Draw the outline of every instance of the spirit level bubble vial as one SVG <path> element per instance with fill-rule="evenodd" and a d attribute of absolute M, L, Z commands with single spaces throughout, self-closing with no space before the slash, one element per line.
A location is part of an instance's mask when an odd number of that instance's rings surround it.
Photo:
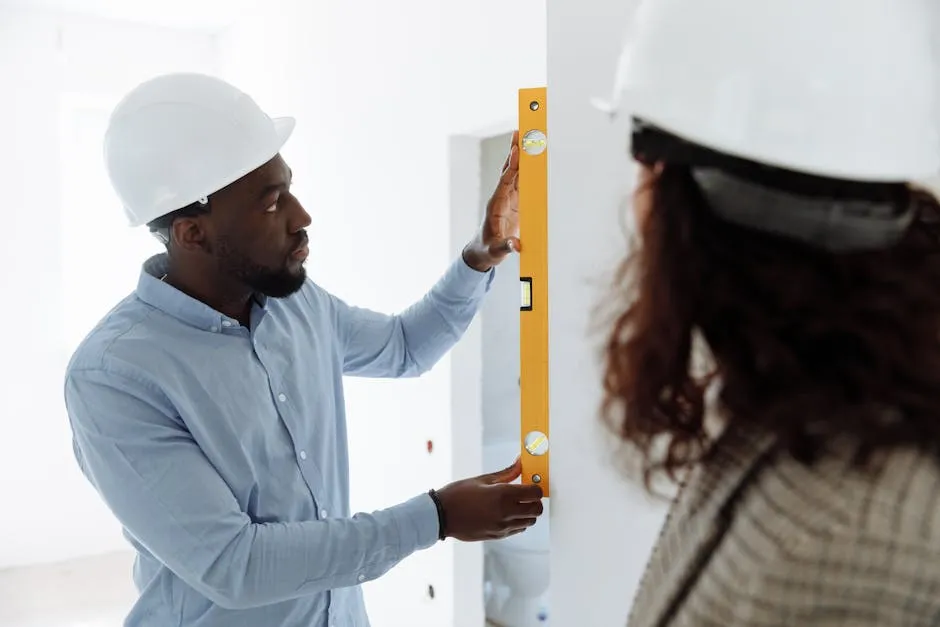
<path fill-rule="evenodd" d="M 521 252 L 519 257 L 521 294 L 520 317 L 521 454 L 523 483 L 541 485 L 545 497 L 549 496 L 550 479 L 549 470 L 549 400 L 547 242 L 547 152 L 548 148 L 546 102 L 546 87 L 519 89 L 519 200 Z"/>

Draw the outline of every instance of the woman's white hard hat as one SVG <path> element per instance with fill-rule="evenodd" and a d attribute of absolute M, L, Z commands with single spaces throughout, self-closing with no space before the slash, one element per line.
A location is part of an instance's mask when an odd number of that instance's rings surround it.
<path fill-rule="evenodd" d="M 937 12 L 931 5 L 937 0 L 641 0 L 620 60 L 613 98 L 604 106 L 612 113 L 638 118 L 685 140 L 722 153 L 773 166 L 821 176 L 871 182 L 905 182 L 931 179 L 940 172 L 940 100 L 937 95 L 940 70 L 933 42 Z"/>

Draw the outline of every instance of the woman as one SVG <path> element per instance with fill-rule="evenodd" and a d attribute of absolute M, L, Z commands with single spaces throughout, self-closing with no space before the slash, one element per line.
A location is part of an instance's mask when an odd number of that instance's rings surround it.
<path fill-rule="evenodd" d="M 620 275 L 628 297 L 606 345 L 605 408 L 616 433 L 643 454 L 647 483 L 663 473 L 683 484 L 655 548 L 634 606 L 630 626 L 850 625 L 940 625 L 940 234 L 938 201 L 908 183 L 940 171 L 936 69 L 931 59 L 928 3 L 909 0 L 859 0 L 849 3 L 796 0 L 653 0 L 642 5 L 621 71 L 623 98 L 634 124 L 630 149 L 641 170 L 634 202 L 638 241 Z M 698 373 L 692 364 L 699 339 L 711 367 Z M 706 390 L 714 391 L 714 409 L 706 401 Z"/>

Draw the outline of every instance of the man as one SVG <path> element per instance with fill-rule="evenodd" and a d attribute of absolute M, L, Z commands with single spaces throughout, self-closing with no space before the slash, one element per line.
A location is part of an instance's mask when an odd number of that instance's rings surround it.
<path fill-rule="evenodd" d="M 191 73 L 154 78 L 135 89 L 115 108 L 104 144 L 108 174 L 133 226 L 146 224 L 166 245 L 168 251 L 145 262 L 137 289 L 95 327 L 74 355 L 67 372 L 65 394 L 78 464 L 119 520 L 138 554 L 134 575 L 141 596 L 128 617 L 127 626 L 246 627 L 347 627 L 369 625 L 358 584 L 377 578 L 407 556 L 448 536 L 470 542 L 501 537 L 528 529 L 542 512 L 540 488 L 509 483 L 521 473 L 518 463 L 499 473 L 462 481 L 375 513 L 350 516 L 343 376 L 416 377 L 434 365 L 465 332 L 489 287 L 495 266 L 516 248 L 518 150 L 515 139 L 480 232 L 426 296 L 397 317 L 349 306 L 305 278 L 309 216 L 290 190 L 292 172 L 279 153 L 294 127 L 292 118 L 271 119 L 247 96 L 223 81 Z"/>

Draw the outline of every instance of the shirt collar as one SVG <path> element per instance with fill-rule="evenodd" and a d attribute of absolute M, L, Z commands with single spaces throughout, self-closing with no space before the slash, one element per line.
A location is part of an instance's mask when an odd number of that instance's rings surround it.
<path fill-rule="evenodd" d="M 161 253 L 150 258 L 143 264 L 139 278 L 136 294 L 140 300 L 157 309 L 180 320 L 189 325 L 209 332 L 218 333 L 226 329 L 240 326 L 238 321 L 219 312 L 202 302 L 185 294 L 162 280 L 168 270 L 168 257 L 166 253 Z M 252 309 L 255 311 L 264 310 L 267 298 L 262 295 L 255 295 L 254 299 L 257 306 Z"/>

